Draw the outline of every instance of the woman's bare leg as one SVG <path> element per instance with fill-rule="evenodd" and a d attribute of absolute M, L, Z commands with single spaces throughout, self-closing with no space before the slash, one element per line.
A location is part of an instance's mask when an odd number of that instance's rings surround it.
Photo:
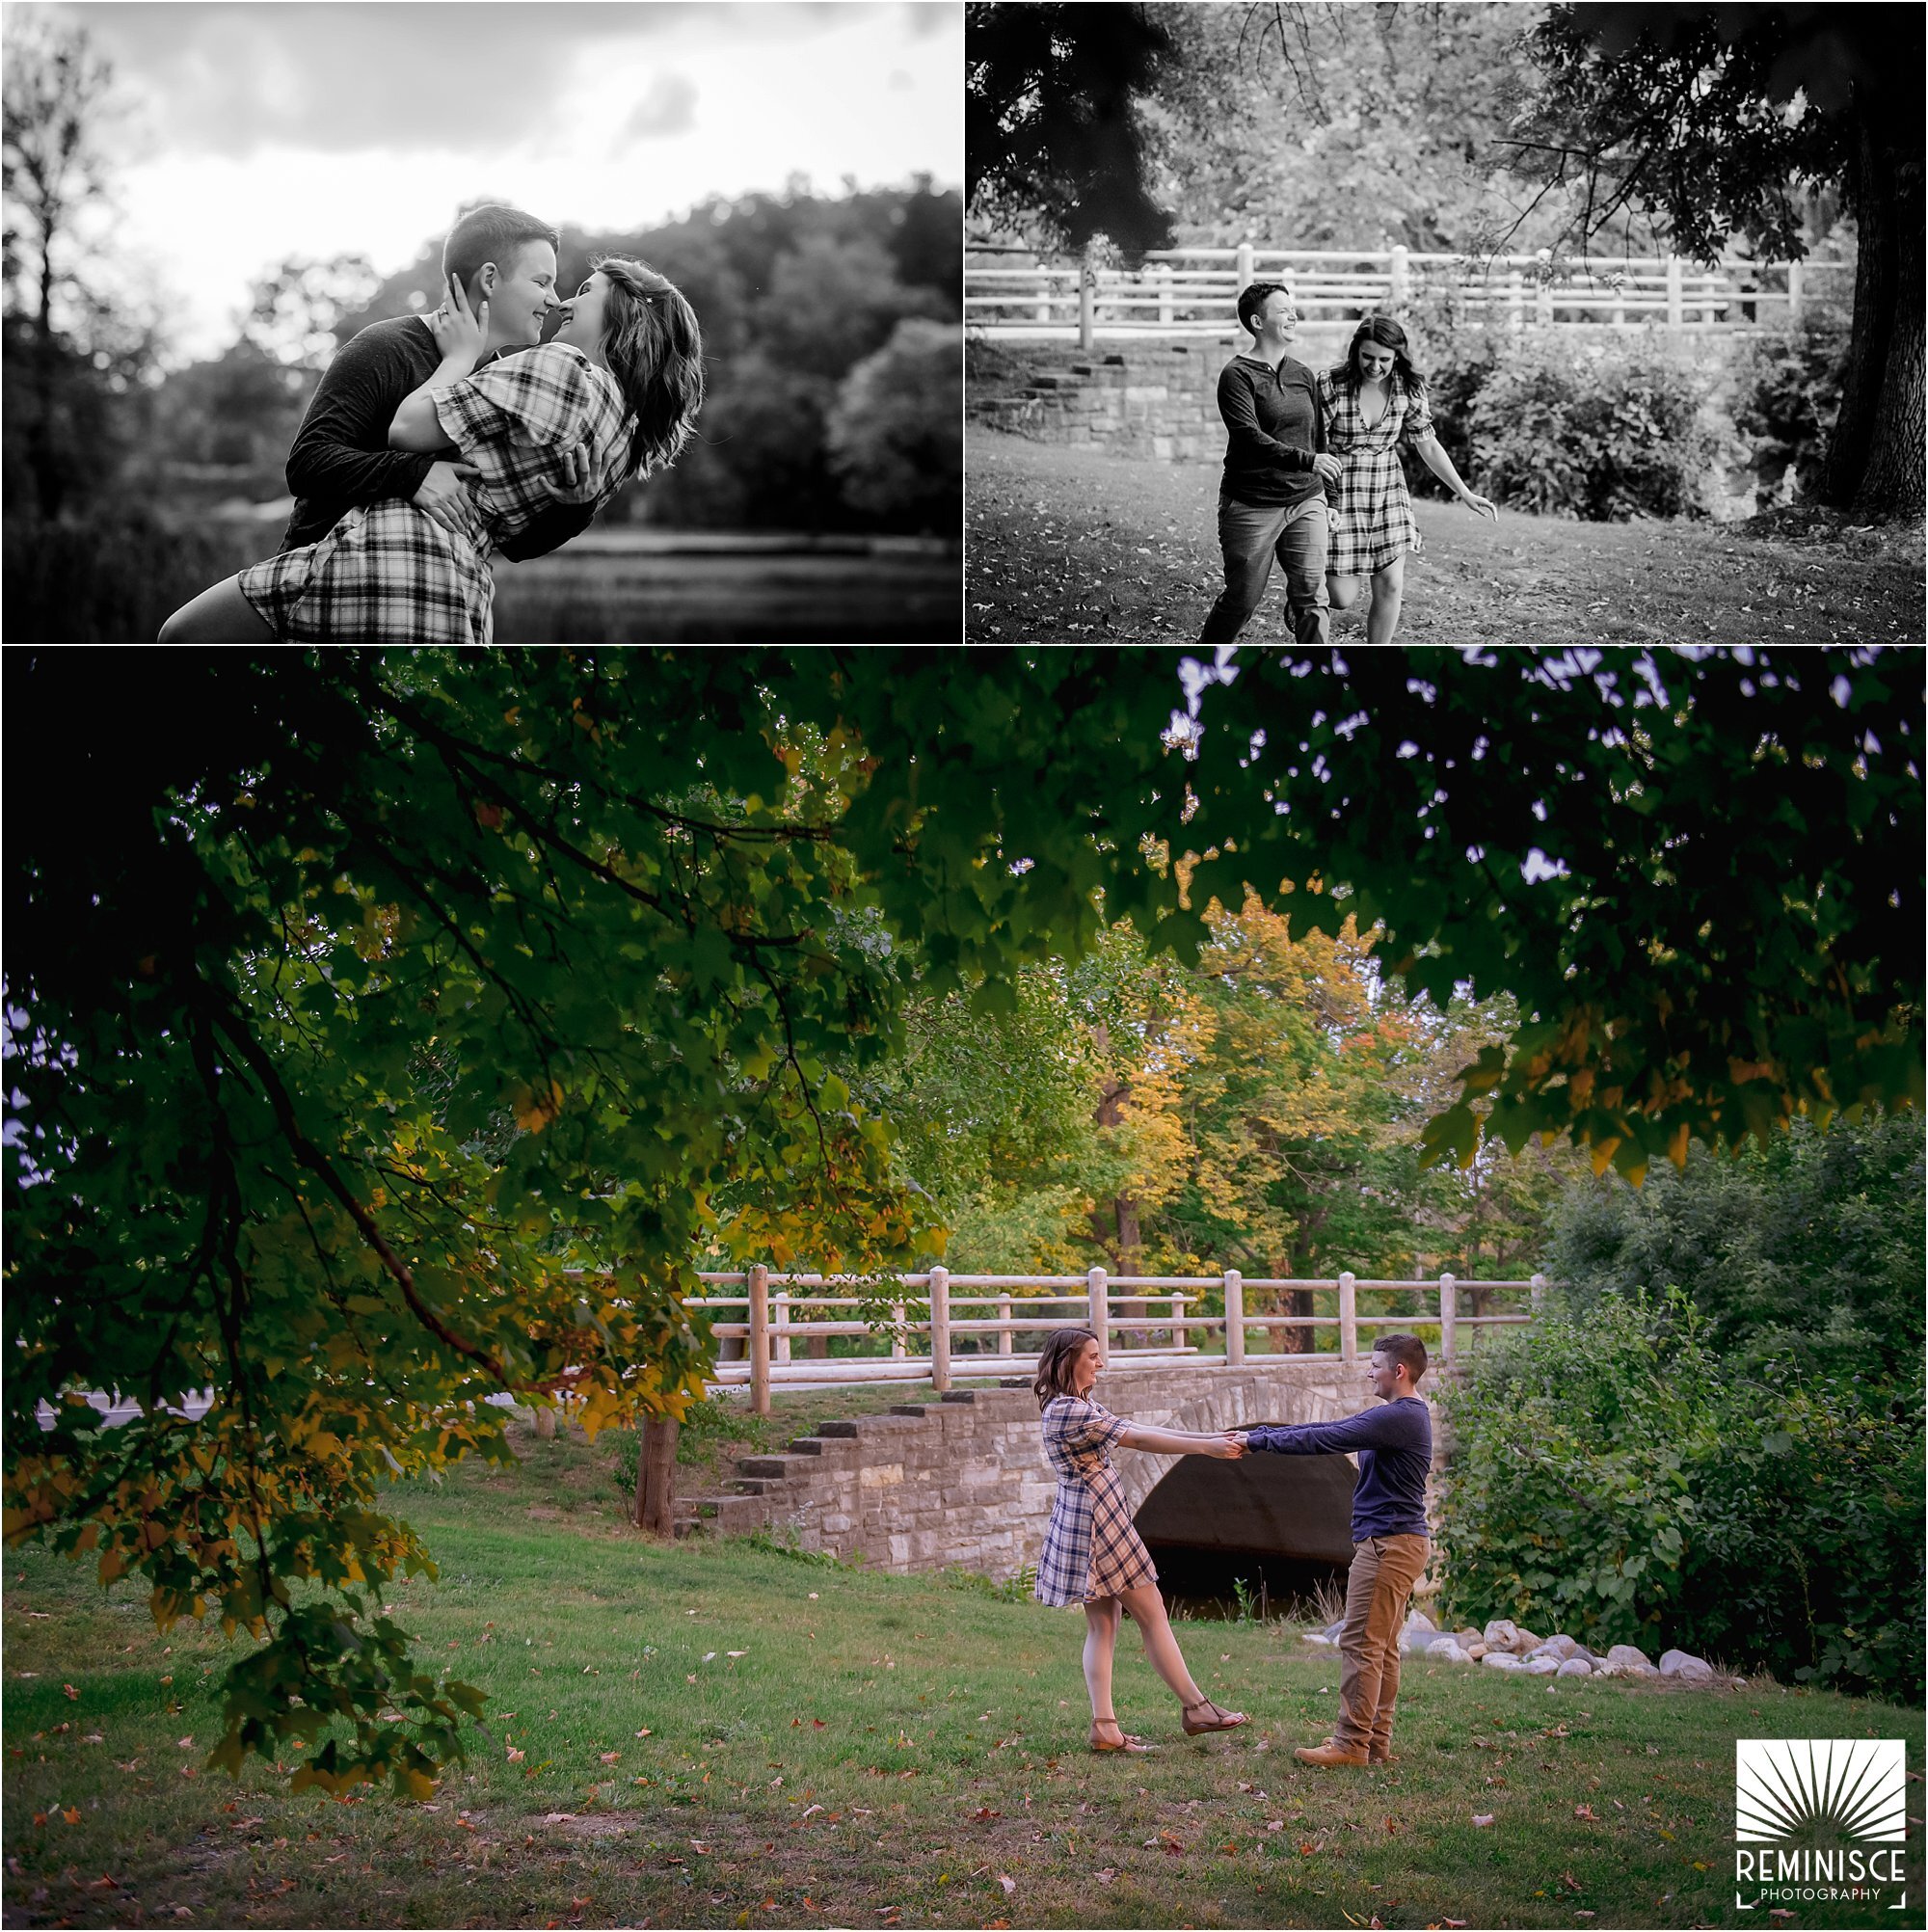
<path fill-rule="evenodd" d="M 1125 1592 L 1122 1600 L 1139 1630 L 1148 1660 L 1161 1677 L 1187 1705 L 1197 1705 L 1204 1698 L 1190 1674 L 1167 1617 L 1162 1596 L 1155 1584 L 1144 1584 Z"/>
<path fill-rule="evenodd" d="M 1327 575 L 1328 603 L 1332 609 L 1348 609 L 1357 599 L 1364 586 L 1364 578 L 1353 576 Z"/>
<path fill-rule="evenodd" d="M 164 623 L 157 641 L 172 643 L 274 641 L 275 634 L 238 587 L 238 577 L 231 577 L 206 590 L 174 612 Z"/>
<path fill-rule="evenodd" d="M 1089 1600 L 1084 1604 L 1087 1620 L 1087 1632 L 1084 1651 L 1084 1670 L 1091 1702 L 1094 1726 L 1116 1722 L 1112 1704 L 1112 1671 L 1120 1603 L 1115 1597 Z"/>
<path fill-rule="evenodd" d="M 1371 602 L 1367 624 L 1367 642 L 1372 643 L 1389 643 L 1393 640 L 1402 615 L 1404 556 L 1373 574 Z"/>

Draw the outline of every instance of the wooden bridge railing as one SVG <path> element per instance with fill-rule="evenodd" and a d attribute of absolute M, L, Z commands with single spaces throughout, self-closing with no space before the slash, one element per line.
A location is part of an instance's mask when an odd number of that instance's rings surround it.
<path fill-rule="evenodd" d="M 1101 1267 L 1080 1275 L 952 1275 L 944 1268 L 895 1277 L 877 1291 L 893 1297 L 885 1333 L 856 1313 L 878 1299 L 852 1292 L 864 1283 L 816 1275 L 781 1275 L 760 1266 L 743 1273 L 701 1275 L 710 1294 L 686 1304 L 710 1312 L 711 1332 L 721 1344 L 740 1344 L 742 1353 L 715 1363 L 715 1380 L 725 1385 L 749 1385 L 756 1412 L 768 1413 L 772 1382 L 924 1381 L 942 1393 L 957 1373 L 1008 1375 L 1035 1370 L 1037 1348 L 1019 1349 L 1017 1338 L 1082 1324 L 1103 1337 L 1111 1359 L 1133 1365 L 1237 1366 L 1257 1359 L 1303 1359 L 1306 1352 L 1275 1353 L 1250 1347 L 1252 1330 L 1309 1329 L 1315 1344 L 1330 1332 L 1333 1347 L 1312 1350 L 1349 1363 L 1359 1360 L 1361 1330 L 1436 1327 L 1440 1363 L 1451 1366 L 1459 1353 L 1461 1332 L 1532 1322 L 1539 1310 L 1546 1280 L 1463 1281 L 1447 1273 L 1433 1282 L 1359 1277 L 1351 1273 L 1319 1279 L 1245 1279 L 1237 1270 L 1211 1276 L 1111 1276 Z M 1245 1296 L 1250 1291 L 1321 1293 L 1336 1300 L 1336 1313 L 1321 1314 L 1276 1308 L 1247 1313 Z M 872 1337 L 877 1353 L 794 1361 L 795 1338 Z M 1528 1293 L 1528 1309 L 1460 1314 L 1461 1293 Z M 1360 1292 L 1419 1299 L 1409 1313 L 1360 1313 Z M 1223 1313 L 1202 1312 L 1202 1291 L 1218 1291 Z M 910 1352 L 917 1336 L 927 1344 L 920 1354 Z"/>
<path fill-rule="evenodd" d="M 1071 338 L 1088 351 L 1098 337 L 1224 335 L 1237 330 L 1233 315 L 1237 293 L 1256 279 L 1288 285 L 1306 324 L 1344 324 L 1375 309 L 1399 309 L 1417 294 L 1450 292 L 1462 307 L 1508 324 L 1591 322 L 1627 327 L 1649 321 L 1695 331 L 1797 319 L 1817 290 L 1851 294 L 1854 262 L 1758 263 L 1728 259 L 1710 270 L 1675 256 L 1602 260 L 1568 266 L 1533 255 L 1480 259 L 1410 251 L 1281 250 L 1255 247 L 1154 251 L 1134 270 L 1040 264 L 1025 249 L 967 242 L 964 310 L 967 328 L 987 338 Z"/>

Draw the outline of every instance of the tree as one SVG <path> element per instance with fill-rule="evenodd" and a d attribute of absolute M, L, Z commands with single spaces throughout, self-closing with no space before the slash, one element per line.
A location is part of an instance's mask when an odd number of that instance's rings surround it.
<path fill-rule="evenodd" d="M 1442 1009 L 1459 987 L 1515 996 L 1521 1023 L 1465 1070 L 1460 1100 L 1427 1125 L 1428 1151 L 1472 1163 L 1483 1132 L 1516 1151 L 1534 1135 L 1569 1137 L 1634 1180 L 1663 1154 L 1678 1165 L 1692 1137 L 1716 1144 L 1768 1138 L 1794 1116 L 1920 1105 L 1921 876 L 1911 861 L 1921 820 L 1918 657 L 1864 651 L 1770 652 L 1730 653 L 1453 652 L 1279 653 L 1236 659 L 1233 681 L 1205 690 L 1199 721 L 1229 739 L 1220 756 L 1199 758 L 1188 839 L 1214 845 L 1190 881 L 1192 902 L 1243 900 L 1248 887 L 1290 914 L 1294 935 L 1384 922 L 1380 963 Z"/>
<path fill-rule="evenodd" d="M 1650 209 L 1664 219 L 1679 251 L 1712 261 L 1736 232 L 1772 259 L 1802 257 L 1804 201 L 1817 186 L 1837 186 L 1858 226 L 1859 250 L 1849 368 L 1823 485 L 1827 500 L 1867 515 L 1920 515 L 1924 468 L 1923 139 L 1918 82 L 1924 52 L 1921 12 L 1856 4 L 1750 6 L 1610 4 L 1555 7 L 1531 38 L 1542 89 L 1507 138 L 1522 168 L 1569 195 L 1572 231 L 1583 246 L 1628 211 Z"/>
<path fill-rule="evenodd" d="M 1145 182 L 1145 150 L 1138 96 L 1150 90 L 1171 46 L 1169 36 L 1138 5 L 973 4 L 966 7 L 966 101 L 967 205 L 996 226 L 1031 227 L 1041 247 L 1081 250 L 1101 234 L 1129 254 L 1171 245 L 1171 218 L 1152 200 Z"/>
<path fill-rule="evenodd" d="M 10 24 L 4 84 L 4 138 L 1 142 L 11 313 L 15 275 L 30 277 L 35 408 L 27 438 L 27 459 L 41 514 L 57 516 L 71 479 L 61 449 L 62 307 L 85 299 L 76 272 L 85 215 L 106 202 L 107 191 L 102 128 L 112 107 L 113 73 L 84 28 L 23 10 Z"/>
<path fill-rule="evenodd" d="M 258 1643 L 229 1670 L 221 1764 L 305 1752 L 304 1784 L 388 1777 L 417 1792 L 459 1754 L 474 1693 L 419 1668 L 382 1604 L 385 1585 L 433 1558 L 381 1504 L 388 1479 L 506 1447 L 495 1392 L 540 1404 L 571 1385 L 588 1426 L 682 1411 L 708 1363 L 707 1330 L 683 1301 L 710 1245 L 817 1268 L 874 1269 L 929 1250 L 932 1227 L 862 1088 L 900 1047 L 913 945 L 922 992 L 1008 1012 L 1027 968 L 1099 955 L 1113 926 L 1186 961 L 1248 881 L 1303 936 L 1384 920 L 1381 958 L 1438 1005 L 1463 979 L 1514 991 L 1521 1024 L 1461 1077 L 1500 1139 L 1564 1131 L 1631 1171 L 1689 1132 L 1769 1135 L 1795 1112 L 1871 1111 L 1918 1094 L 1920 882 L 1894 856 L 1921 848 L 1915 663 L 1855 652 L 1597 660 L 1396 652 L 1245 657 L 1184 726 L 1180 654 L 1149 648 L 990 654 L 335 651 L 122 657 L 18 651 L 7 658 L 10 729 L 69 732 L 62 762 L 10 759 L 5 890 L 6 1529 L 146 1580 L 159 1620 L 213 1613 Z M 1429 1144 L 1469 1159 L 1480 1124 L 1462 1099 Z M 136 1421 L 103 1431 L 86 1390 L 138 1397 Z M 1513 882 L 1530 841 L 1560 864 Z"/>
<path fill-rule="evenodd" d="M 961 525 L 963 469 L 961 419 L 962 328 L 915 319 L 898 322 L 888 342 L 849 370 L 827 422 L 825 439 L 831 469 L 841 479 L 846 499 L 860 511 L 905 528 L 955 532 Z"/>
<path fill-rule="evenodd" d="M 366 255 L 348 254 L 322 259 L 290 256 L 251 283 L 252 307 L 243 328 L 243 338 L 279 363 L 288 367 L 315 371 L 323 369 L 350 332 L 347 319 L 363 311 L 382 284 Z"/>

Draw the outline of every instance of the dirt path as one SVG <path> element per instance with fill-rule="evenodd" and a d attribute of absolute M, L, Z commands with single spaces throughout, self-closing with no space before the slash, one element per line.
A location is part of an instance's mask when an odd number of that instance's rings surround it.
<path fill-rule="evenodd" d="M 1503 511 L 1496 525 L 1449 503 L 1422 499 L 1415 508 L 1425 549 L 1408 562 L 1402 642 L 1499 643 L 1888 642 L 1925 637 L 1921 526 L 1834 533 L 1809 541 L 1757 533 L 1757 527 L 1689 523 L 1579 523 Z M 1195 637 L 1220 585 L 1215 522 L 1218 466 L 1132 461 L 973 427 L 967 439 L 967 636 L 971 641 Z M 1288 636 L 1282 586 L 1276 576 L 1247 639 Z M 1363 637 L 1364 602 L 1334 618 L 1334 640 Z"/>

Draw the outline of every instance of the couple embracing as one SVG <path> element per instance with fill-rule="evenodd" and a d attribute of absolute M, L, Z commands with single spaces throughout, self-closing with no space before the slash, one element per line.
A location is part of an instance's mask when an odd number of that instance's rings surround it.
<path fill-rule="evenodd" d="M 1424 1344 L 1412 1334 L 1388 1334 L 1374 1344 L 1367 1384 L 1382 1406 L 1334 1423 L 1255 1427 L 1208 1435 L 1148 1428 L 1113 1414 L 1091 1395 L 1105 1363 L 1101 1342 L 1088 1328 L 1056 1330 L 1041 1351 L 1035 1381 L 1046 1458 L 1059 1479 L 1037 1572 L 1034 1596 L 1049 1606 L 1083 1606 L 1086 1617 L 1084 1667 L 1092 1707 L 1091 1751 L 1138 1754 L 1156 1748 L 1122 1731 L 1112 1705 L 1112 1663 L 1120 1614 L 1129 1611 L 1155 1670 L 1181 1702 L 1181 1728 L 1191 1736 L 1245 1726 L 1246 1713 L 1223 1709 L 1195 1686 L 1171 1630 L 1149 1553 L 1137 1533 L 1109 1452 L 1117 1445 L 1168 1456 L 1194 1454 L 1233 1461 L 1251 1451 L 1295 1454 L 1357 1454 L 1352 1519 L 1353 1546 L 1341 1636 L 1340 1715 L 1333 1733 L 1325 1743 L 1297 1748 L 1298 1759 L 1322 1767 L 1392 1762 L 1391 1738 L 1400 1674 L 1399 1639 L 1410 1596 L 1430 1557 L 1424 1489 L 1432 1450 L 1431 1417 L 1415 1387 L 1428 1367 Z"/>
<path fill-rule="evenodd" d="M 1329 608 L 1347 608 L 1370 586 L 1366 642 L 1392 642 L 1403 611 L 1405 557 L 1422 547 L 1397 452 L 1402 441 L 1411 446 L 1463 505 L 1497 521 L 1495 505 L 1467 488 L 1435 436 L 1425 383 L 1413 365 L 1405 330 L 1388 316 L 1369 316 L 1358 325 L 1343 363 L 1320 375 L 1288 355 L 1299 319 L 1292 295 L 1281 283 L 1255 282 L 1240 292 L 1238 322 L 1255 340 L 1221 371 L 1217 397 L 1229 438 L 1218 515 L 1225 585 L 1205 623 L 1201 643 L 1232 643 L 1260 604 L 1275 559 L 1282 569 L 1295 642 L 1329 642 Z"/>
<path fill-rule="evenodd" d="M 604 256 L 572 297 L 557 293 L 559 231 L 513 207 L 484 205 L 465 215 L 445 239 L 442 299 L 434 311 L 375 321 L 344 344 L 323 375 L 288 456 L 287 481 L 298 501 L 280 552 L 201 593 L 166 620 L 162 642 L 335 641 L 486 645 L 492 638 L 495 549 L 516 561 L 549 553 L 578 534 L 629 478 L 670 463 L 688 440 L 703 394 L 702 342 L 696 317 L 675 285 L 642 261 Z M 561 322 L 549 343 L 540 340 L 551 314 Z"/>

